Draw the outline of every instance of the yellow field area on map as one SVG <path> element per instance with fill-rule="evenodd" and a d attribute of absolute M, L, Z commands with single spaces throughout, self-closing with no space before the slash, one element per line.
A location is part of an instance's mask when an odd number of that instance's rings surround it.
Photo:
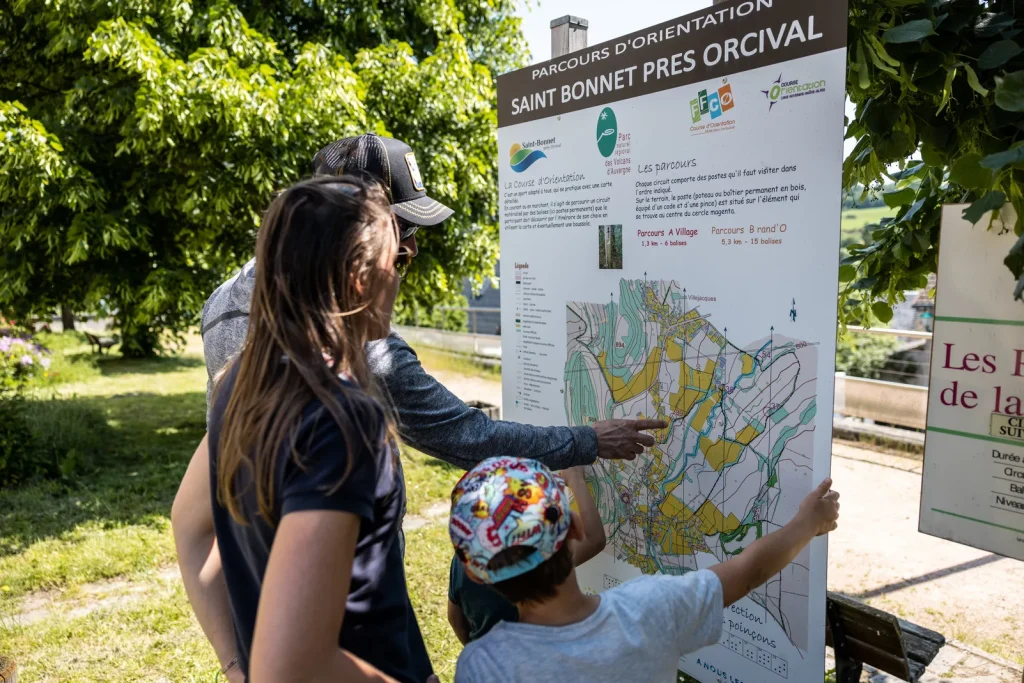
<path fill-rule="evenodd" d="M 721 395 L 719 392 L 715 392 L 701 404 L 697 411 L 693 424 L 695 429 L 702 430 L 713 407 L 719 402 Z"/>
<path fill-rule="evenodd" d="M 714 441 L 703 435 L 700 440 L 700 448 L 710 466 L 717 471 L 721 471 L 724 466 L 732 464 L 737 461 L 742 452 L 743 448 L 761 433 L 755 427 L 748 425 L 738 432 L 734 439 L 721 439 Z"/>
<path fill-rule="evenodd" d="M 676 497 L 668 494 L 660 508 L 663 518 L 655 522 L 656 532 L 665 531 L 661 542 L 662 548 L 666 553 L 689 553 L 706 548 L 704 537 L 720 533 L 730 533 L 739 528 L 741 522 L 734 514 L 724 515 L 712 501 L 706 500 L 695 513 Z M 655 537 L 660 537 L 661 533 L 655 533 Z"/>
<path fill-rule="evenodd" d="M 597 361 L 603 372 L 609 388 L 615 401 L 620 402 L 626 401 L 647 392 L 657 379 L 663 350 L 659 347 L 655 347 L 651 352 L 641 371 L 633 376 L 628 383 L 622 378 L 611 374 L 607 365 L 607 355 L 602 351 L 597 357 Z"/>
<path fill-rule="evenodd" d="M 745 375 L 751 373 L 754 367 L 754 361 L 753 357 L 746 353 L 741 354 L 742 367 L 741 372 Z"/>
<path fill-rule="evenodd" d="M 669 399 L 673 410 L 683 415 L 687 414 L 700 397 L 705 395 L 711 385 L 714 374 L 716 363 L 708 358 L 706 362 L 704 371 L 697 370 L 684 362 L 679 362 L 679 391 L 671 393 Z"/>

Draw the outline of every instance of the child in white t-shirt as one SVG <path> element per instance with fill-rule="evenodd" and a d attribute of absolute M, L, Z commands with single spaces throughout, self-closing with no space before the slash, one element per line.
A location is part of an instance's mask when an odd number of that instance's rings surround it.
<path fill-rule="evenodd" d="M 677 576 L 647 576 L 631 580 L 598 596 L 584 595 L 577 582 L 569 542 L 582 537 L 580 518 L 571 512 L 563 480 L 536 461 L 504 457 L 485 460 L 466 474 L 454 488 L 449 532 L 457 555 L 471 579 L 491 585 L 519 608 L 519 623 L 501 622 L 482 638 L 468 644 L 458 660 L 455 683 L 546 680 L 675 682 L 679 657 L 719 641 L 724 609 L 786 567 L 813 538 L 837 528 L 839 493 L 830 490 L 832 480 L 826 479 L 803 501 L 795 518 L 785 527 L 750 544 L 739 556 L 710 568 Z"/>

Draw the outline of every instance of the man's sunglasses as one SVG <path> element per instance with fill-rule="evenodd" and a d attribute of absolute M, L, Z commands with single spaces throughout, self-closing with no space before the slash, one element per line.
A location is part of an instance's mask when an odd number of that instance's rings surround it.
<path fill-rule="evenodd" d="M 398 226 L 399 238 L 400 241 L 404 241 L 412 237 L 418 230 L 420 226 L 414 224 L 396 216 L 396 221 Z"/>
<path fill-rule="evenodd" d="M 412 251 L 405 247 L 400 247 L 395 260 L 395 268 L 399 279 L 404 279 L 406 276 L 413 259 Z"/>
<path fill-rule="evenodd" d="M 394 265 L 399 279 L 404 279 L 412 262 L 413 256 L 412 250 L 407 247 L 399 246 L 398 253 L 396 257 Z M 392 214 L 395 227 L 400 242 L 405 240 L 412 236 L 417 230 L 419 226 L 410 223 Z"/>

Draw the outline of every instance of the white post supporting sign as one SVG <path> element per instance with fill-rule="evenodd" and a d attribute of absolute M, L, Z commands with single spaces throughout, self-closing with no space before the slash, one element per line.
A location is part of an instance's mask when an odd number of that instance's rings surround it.
<path fill-rule="evenodd" d="M 963 205 L 943 206 L 920 517 L 919 531 L 1024 561 L 1024 304 L 1013 299 L 1014 278 L 1002 261 L 1018 237 L 1001 222 L 986 231 L 984 222 L 976 226 L 962 218 Z"/>
<path fill-rule="evenodd" d="M 643 574 L 684 574 L 725 560 L 792 519 L 805 495 L 830 472 L 847 24 L 846 0 L 735 0 L 498 77 L 501 246 L 502 250 L 503 410 L 511 420 L 581 428 L 609 418 L 658 417 L 671 425 L 656 435 L 657 445 L 632 462 L 598 461 L 587 473 L 609 540 L 605 551 L 578 571 L 584 588 L 596 592 Z M 679 667 L 704 682 L 820 681 L 824 671 L 826 540 L 818 538 L 795 562 L 726 612 L 720 643 L 682 659 Z M 582 444 L 593 438 L 582 430 L 573 435 Z"/>

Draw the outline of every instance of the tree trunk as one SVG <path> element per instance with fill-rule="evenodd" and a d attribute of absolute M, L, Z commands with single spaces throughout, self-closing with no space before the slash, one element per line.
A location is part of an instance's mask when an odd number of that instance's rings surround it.
<path fill-rule="evenodd" d="M 124 357 L 135 358 L 155 357 L 160 349 L 160 338 L 158 328 L 149 326 L 148 321 L 138 319 L 135 314 L 134 303 L 127 303 L 121 300 L 118 304 L 118 310 L 114 318 L 116 327 L 120 333 L 120 345 L 119 350 Z"/>
<path fill-rule="evenodd" d="M 149 327 L 128 324 L 121 326 L 120 352 L 123 356 L 131 358 L 146 358 L 156 356 L 159 349 L 159 337 L 156 331 Z"/>
<path fill-rule="evenodd" d="M 75 330 L 75 315 L 68 305 L 61 305 L 61 311 L 62 327 L 64 332 Z"/>

